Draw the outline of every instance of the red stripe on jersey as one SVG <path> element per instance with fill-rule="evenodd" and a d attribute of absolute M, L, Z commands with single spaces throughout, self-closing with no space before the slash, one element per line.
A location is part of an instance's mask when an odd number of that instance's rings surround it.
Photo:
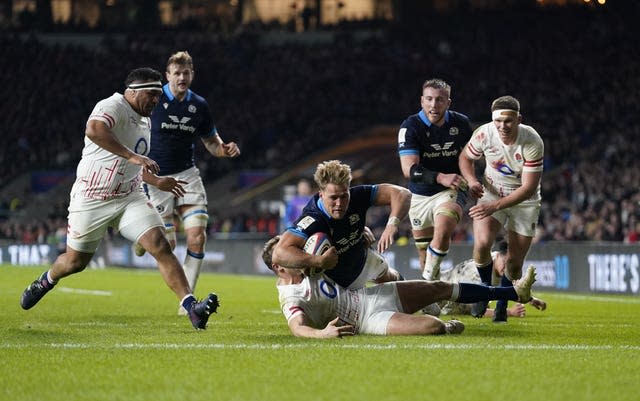
<path fill-rule="evenodd" d="M 304 313 L 304 311 L 301 307 L 297 306 L 293 306 L 289 308 L 289 312 L 292 314 L 294 314 L 298 312 L 303 313 Z"/>
<path fill-rule="evenodd" d="M 540 159 L 528 161 L 525 161 L 524 166 L 529 167 L 537 167 L 542 165 L 543 163 L 543 158 L 540 158 Z"/>
<path fill-rule="evenodd" d="M 475 148 L 471 143 L 468 143 L 468 145 L 467 149 L 468 149 L 470 153 L 476 157 L 479 157 L 483 154 L 476 149 Z"/>
<path fill-rule="evenodd" d="M 111 128 L 115 125 L 115 119 L 107 113 L 103 113 L 103 115 L 109 122 L 108 126 Z"/>

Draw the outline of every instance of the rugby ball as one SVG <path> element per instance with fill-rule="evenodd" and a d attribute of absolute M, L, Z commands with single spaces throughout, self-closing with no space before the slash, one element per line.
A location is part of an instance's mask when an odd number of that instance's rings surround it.
<path fill-rule="evenodd" d="M 332 246 L 328 235 L 322 232 L 318 232 L 310 236 L 305 243 L 304 248 L 303 248 L 306 253 L 316 255 L 320 255 L 324 253 L 328 249 Z"/>
<path fill-rule="evenodd" d="M 323 254 L 327 250 L 332 246 L 329 236 L 321 231 L 310 236 L 305 243 L 303 250 L 308 254 L 319 255 Z M 322 269 L 309 268 L 305 269 L 305 274 L 312 276 L 322 273 L 323 271 Z"/>

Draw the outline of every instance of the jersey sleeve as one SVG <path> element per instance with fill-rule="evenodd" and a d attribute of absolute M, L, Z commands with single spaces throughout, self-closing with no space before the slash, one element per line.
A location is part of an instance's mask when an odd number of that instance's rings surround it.
<path fill-rule="evenodd" d="M 486 145 L 488 141 L 487 125 L 483 125 L 476 129 L 472 134 L 470 139 L 465 148 L 466 155 L 470 158 L 474 160 L 478 160 L 483 156 Z"/>
<path fill-rule="evenodd" d="M 329 234 L 330 231 L 323 219 L 315 213 L 309 214 L 302 214 L 296 221 L 293 226 L 287 229 L 287 231 L 306 240 L 313 234 L 319 232 L 323 232 Z"/>
<path fill-rule="evenodd" d="M 117 124 L 119 120 L 120 115 L 118 107 L 116 102 L 110 101 L 113 98 L 109 98 L 99 101 L 92 111 L 87 121 L 95 120 L 104 122 L 109 129 L 113 129 Z"/>
<path fill-rule="evenodd" d="M 544 142 L 537 132 L 533 128 L 527 127 L 530 128 L 531 134 L 529 140 L 523 150 L 524 163 L 523 172 L 538 172 L 543 171 L 544 153 Z"/>
<path fill-rule="evenodd" d="M 405 120 L 402 124 L 399 130 L 398 135 L 398 152 L 399 156 L 418 155 L 420 154 L 419 150 L 419 146 L 415 138 L 416 133 L 415 129 L 409 121 L 410 120 Z"/>
<path fill-rule="evenodd" d="M 218 135 L 218 132 L 214 122 L 212 113 L 208 103 L 203 97 L 198 97 L 201 102 L 202 112 L 202 117 L 198 131 L 200 137 L 205 138 L 210 138 Z"/>

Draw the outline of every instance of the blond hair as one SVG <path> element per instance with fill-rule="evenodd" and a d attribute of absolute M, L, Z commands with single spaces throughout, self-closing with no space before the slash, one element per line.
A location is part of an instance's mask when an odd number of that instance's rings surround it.
<path fill-rule="evenodd" d="M 314 175 L 314 179 L 320 190 L 325 190 L 328 184 L 350 186 L 352 178 L 350 166 L 342 163 L 338 160 L 330 160 L 318 164 Z"/>
<path fill-rule="evenodd" d="M 186 51 L 178 51 L 170 56 L 167 62 L 167 71 L 169 66 L 173 64 L 181 65 L 183 66 L 187 66 L 191 69 L 193 69 L 193 61 L 191 55 Z"/>

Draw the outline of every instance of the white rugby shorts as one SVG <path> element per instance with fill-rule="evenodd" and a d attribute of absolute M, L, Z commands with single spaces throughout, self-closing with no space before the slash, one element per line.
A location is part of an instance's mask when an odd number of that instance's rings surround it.
<path fill-rule="evenodd" d="M 434 227 L 434 217 L 439 207 L 444 203 L 456 201 L 457 191 L 452 189 L 448 189 L 431 196 L 412 194 L 409 214 L 412 230 L 422 230 L 428 228 Z"/>
<path fill-rule="evenodd" d="M 361 312 L 357 325 L 359 333 L 363 334 L 382 335 L 386 335 L 388 323 L 394 314 L 403 311 L 401 303 L 398 295 L 396 282 L 388 282 L 382 284 L 364 288 L 358 291 L 360 295 Z"/>
<path fill-rule="evenodd" d="M 183 185 L 187 193 L 182 197 L 176 197 L 170 192 L 163 191 L 149 184 L 146 185 L 149 198 L 156 209 L 163 219 L 172 219 L 174 208 L 183 205 L 207 205 L 207 195 L 198 169 L 195 166 L 179 173 L 170 175 L 178 180 L 182 180 L 188 183 Z"/>
<path fill-rule="evenodd" d="M 502 226 L 509 230 L 527 237 L 534 237 L 539 216 L 540 210 L 540 205 L 539 201 L 531 202 L 526 201 L 519 204 L 495 212 L 492 217 L 499 221 Z M 500 198 L 498 195 L 493 194 L 486 190 L 483 195 L 478 201 L 478 203 L 492 202 Z"/>
<path fill-rule="evenodd" d="M 133 242 L 137 241 L 139 237 L 149 230 L 155 227 L 163 227 L 162 220 L 145 195 L 140 191 L 135 191 L 123 197 L 109 200 L 72 199 L 69 207 L 67 245 L 77 251 L 87 253 L 94 253 L 109 227 L 117 228 L 121 235 Z"/>

